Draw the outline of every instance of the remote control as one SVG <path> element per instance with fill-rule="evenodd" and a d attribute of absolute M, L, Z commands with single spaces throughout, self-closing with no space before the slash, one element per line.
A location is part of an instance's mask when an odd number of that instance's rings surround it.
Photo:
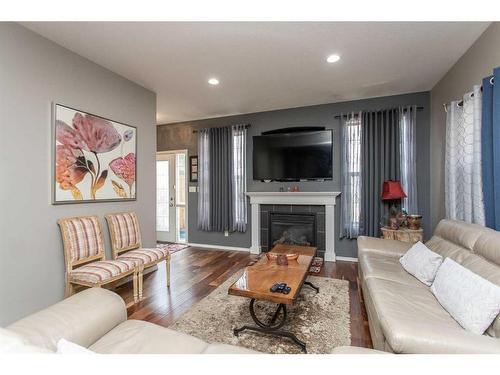
<path fill-rule="evenodd" d="M 271 292 L 276 293 L 283 293 L 283 291 L 287 288 L 287 284 L 285 283 L 275 283 L 270 289 Z"/>

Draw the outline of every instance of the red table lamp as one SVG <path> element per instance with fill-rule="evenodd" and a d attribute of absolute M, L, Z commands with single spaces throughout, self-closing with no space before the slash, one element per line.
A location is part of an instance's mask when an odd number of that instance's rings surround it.
<path fill-rule="evenodd" d="M 406 193 L 404 192 L 400 183 L 400 181 L 394 180 L 386 180 L 383 184 L 383 188 L 381 198 L 383 200 L 395 200 L 402 199 L 407 197 Z"/>

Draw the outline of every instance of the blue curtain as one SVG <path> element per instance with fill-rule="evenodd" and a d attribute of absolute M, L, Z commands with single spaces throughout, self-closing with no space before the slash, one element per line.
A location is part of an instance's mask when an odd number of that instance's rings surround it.
<path fill-rule="evenodd" d="M 486 226 L 500 231 L 500 68 L 496 68 L 493 75 L 483 79 L 482 118 L 481 136 L 482 146 L 481 145 L 483 191 L 485 210 L 485 222 Z M 498 87 L 495 90 L 495 81 Z"/>

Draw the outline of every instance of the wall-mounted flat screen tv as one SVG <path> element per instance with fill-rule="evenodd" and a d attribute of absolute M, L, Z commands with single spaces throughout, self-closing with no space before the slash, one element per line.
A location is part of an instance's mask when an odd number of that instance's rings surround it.
<path fill-rule="evenodd" d="M 257 136 L 253 136 L 253 180 L 292 181 L 303 180 L 332 179 L 332 174 L 333 132 L 330 130 L 322 130 L 320 131 L 307 131 L 273 134 Z"/>

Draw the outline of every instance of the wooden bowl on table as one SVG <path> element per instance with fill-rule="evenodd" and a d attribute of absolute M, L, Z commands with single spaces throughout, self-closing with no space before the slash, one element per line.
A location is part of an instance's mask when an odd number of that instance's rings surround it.
<path fill-rule="evenodd" d="M 298 259 L 299 255 L 300 254 L 294 253 L 286 254 L 282 254 L 270 252 L 269 251 L 266 255 L 267 259 L 271 261 L 276 261 L 278 265 L 284 265 L 288 264 L 289 261 L 292 261 Z"/>

